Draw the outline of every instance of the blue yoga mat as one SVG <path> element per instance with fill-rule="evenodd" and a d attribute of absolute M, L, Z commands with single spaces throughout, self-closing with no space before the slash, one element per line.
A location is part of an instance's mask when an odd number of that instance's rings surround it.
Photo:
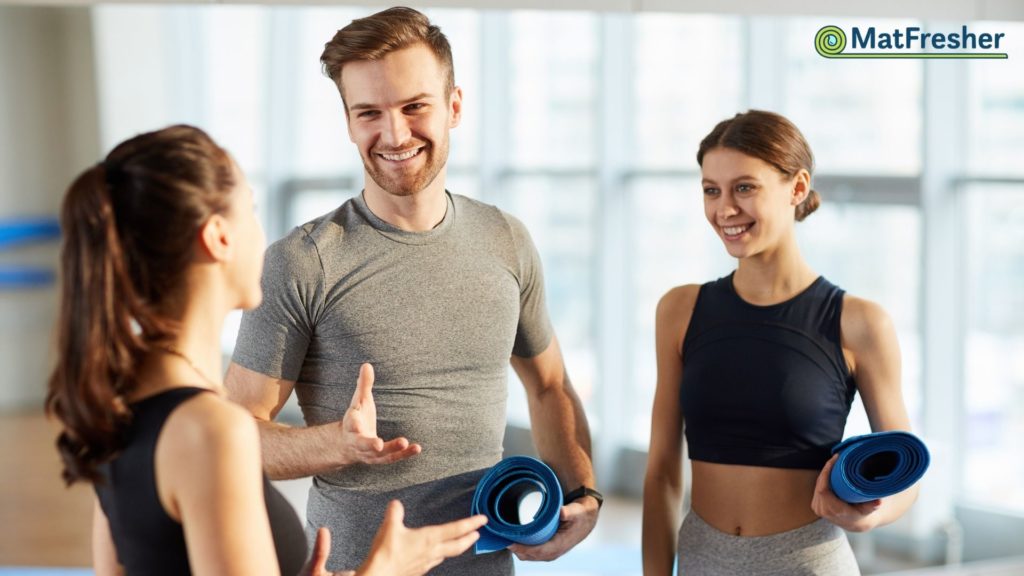
<path fill-rule="evenodd" d="M 491 468 L 478 482 L 472 501 L 471 514 L 482 514 L 488 517 L 488 522 L 480 531 L 480 538 L 475 545 L 475 552 L 480 555 L 501 550 L 512 544 L 538 545 L 549 541 L 557 531 L 563 499 L 561 487 L 555 473 L 543 462 L 527 456 L 513 456 L 504 459 Z M 533 519 L 520 519 L 519 507 L 524 497 L 538 492 L 542 495 L 542 503 Z"/>
<path fill-rule="evenodd" d="M 853 504 L 879 499 L 904 491 L 918 481 L 924 474 L 930 464 L 930 455 L 924 443 L 911 433 L 900 431 L 887 431 L 852 437 L 836 445 L 831 452 L 840 454 L 830 474 L 831 489 L 841 500 Z"/>

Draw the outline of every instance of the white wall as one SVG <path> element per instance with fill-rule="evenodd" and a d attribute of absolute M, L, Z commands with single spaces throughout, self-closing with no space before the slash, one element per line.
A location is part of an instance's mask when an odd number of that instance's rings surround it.
<path fill-rule="evenodd" d="M 100 157 L 89 8 L 0 7 L 0 219 L 28 216 L 57 216 L 63 192 L 76 173 Z M 24 290 L 0 290 L 0 410 L 39 406 L 45 392 L 45 383 L 52 362 L 52 330 L 56 317 L 56 288 Z M 59 249 L 56 243 L 0 252 L 0 264 L 28 264 L 56 269 Z"/>

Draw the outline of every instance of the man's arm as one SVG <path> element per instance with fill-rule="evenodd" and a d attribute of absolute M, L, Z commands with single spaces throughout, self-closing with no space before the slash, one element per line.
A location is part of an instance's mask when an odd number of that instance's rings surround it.
<path fill-rule="evenodd" d="M 294 389 L 295 382 L 266 376 L 232 362 L 228 369 L 225 382 L 230 399 L 248 409 L 256 417 L 261 439 L 264 471 L 274 480 L 299 478 L 331 471 L 354 463 L 383 464 L 398 461 L 418 454 L 422 450 L 418 444 L 411 444 L 404 437 L 385 441 L 377 436 L 375 403 L 372 396 L 373 370 L 369 364 L 362 365 L 352 401 L 342 420 L 317 426 L 291 427 L 273 421 Z"/>
<path fill-rule="evenodd" d="M 572 490 L 580 486 L 595 487 L 595 478 L 592 464 L 589 426 L 581 403 L 568 378 L 557 339 L 552 335 L 551 343 L 543 352 L 531 358 L 512 356 L 511 363 L 527 392 L 533 438 L 541 459 L 551 465 L 565 490 Z M 539 546 L 514 545 L 509 548 L 522 560 L 552 560 L 562 555 L 586 537 L 593 529 L 598 517 L 598 501 L 591 496 L 585 496 L 562 507 L 559 530 L 553 539 Z"/>

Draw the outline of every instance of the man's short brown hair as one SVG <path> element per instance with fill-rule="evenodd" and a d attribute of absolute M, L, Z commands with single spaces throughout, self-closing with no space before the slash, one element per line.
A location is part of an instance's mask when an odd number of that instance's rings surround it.
<path fill-rule="evenodd" d="M 336 33 L 330 42 L 326 43 L 321 58 L 324 73 L 334 81 L 344 99 L 344 91 L 341 80 L 342 67 L 345 63 L 363 60 L 380 60 L 390 53 L 421 43 L 427 46 L 435 55 L 445 72 L 445 98 L 449 96 L 454 86 L 454 73 L 450 44 L 438 26 L 432 25 L 427 17 L 419 11 L 405 7 L 393 7 L 364 18 L 356 19 Z"/>

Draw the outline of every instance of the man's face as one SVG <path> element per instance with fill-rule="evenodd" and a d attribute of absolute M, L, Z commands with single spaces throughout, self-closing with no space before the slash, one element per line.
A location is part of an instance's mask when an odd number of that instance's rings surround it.
<path fill-rule="evenodd" d="M 374 184 L 387 193 L 396 196 L 410 196 L 423 190 L 438 179 L 446 164 L 449 148 L 449 130 L 459 124 L 461 109 L 461 89 L 455 88 L 447 98 L 445 92 L 445 73 L 440 63 L 427 46 L 418 44 L 392 53 L 377 61 L 358 61 L 345 64 L 341 73 L 350 139 L 357 145 L 368 177 L 367 186 Z"/>

